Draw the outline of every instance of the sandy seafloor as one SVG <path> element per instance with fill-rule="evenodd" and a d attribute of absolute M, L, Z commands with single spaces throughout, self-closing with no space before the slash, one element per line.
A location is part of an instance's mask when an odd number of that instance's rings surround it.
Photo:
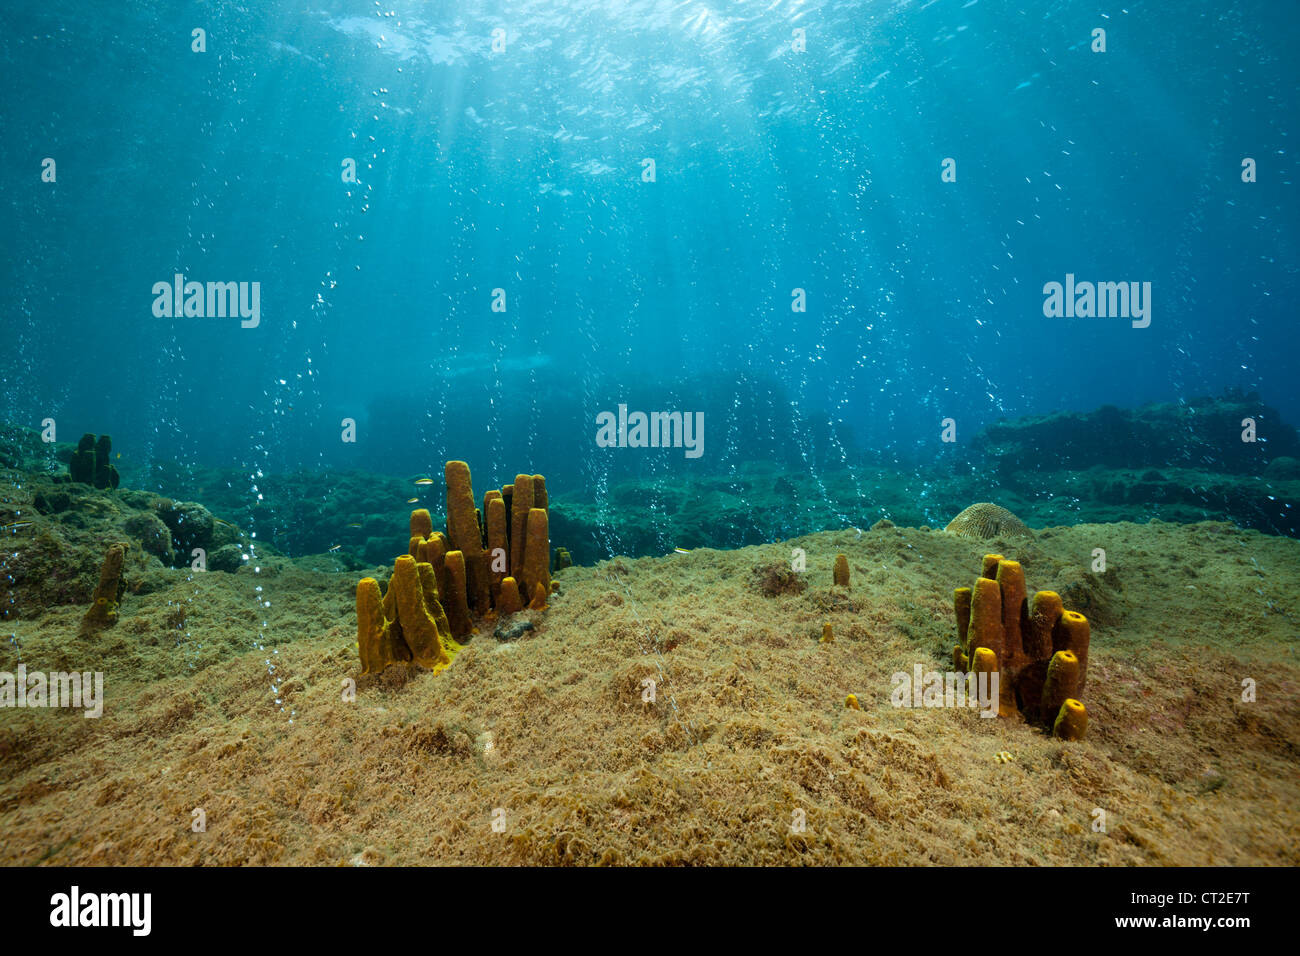
<path fill-rule="evenodd" d="M 1040 529 L 1030 539 L 972 540 L 922 528 L 829 532 L 761 547 L 613 561 L 558 573 L 561 590 L 530 635 L 502 644 L 486 628 L 440 676 L 394 669 L 359 679 L 352 594 L 359 574 L 315 571 L 278 557 L 235 574 L 170 571 L 167 587 L 126 598 L 118 625 L 92 637 L 77 637 L 83 606 L 62 606 L 10 624 L 28 669 L 103 669 L 108 703 L 100 720 L 58 710 L 0 710 L 0 862 L 7 864 L 889 864 L 1107 865 L 1298 864 L 1300 859 L 1300 661 L 1296 661 L 1300 542 L 1214 524 L 1151 523 Z M 1022 560 L 1030 588 L 1072 593 L 1093 621 L 1086 741 L 1065 744 L 1018 720 L 982 720 L 974 710 L 893 709 L 890 674 L 914 668 L 948 670 L 954 635 L 951 589 L 971 583 L 987 550 Z M 807 549 L 807 590 L 768 597 L 754 587 L 754 567 L 789 560 L 792 546 Z M 848 592 L 830 586 L 833 559 L 846 552 L 854 575 Z M 1107 573 L 1086 574 L 1094 547 L 1107 549 Z M 642 678 L 659 679 L 654 705 L 642 703 Z M 0 650 L 0 669 L 12 671 L 17 659 L 11 645 Z M 1243 678 L 1256 680 L 1256 702 L 1241 701 Z M 823 620 L 833 622 L 836 643 L 819 644 Z M 355 702 L 342 699 L 347 677 L 358 678 Z M 1094 809 L 1106 810 L 1106 833 L 1093 831 Z M 194 808 L 205 814 L 206 832 L 192 832 Z M 795 809 L 804 810 L 806 830 L 792 833 Z M 843 707 L 848 692 L 862 700 L 861 712 Z"/>

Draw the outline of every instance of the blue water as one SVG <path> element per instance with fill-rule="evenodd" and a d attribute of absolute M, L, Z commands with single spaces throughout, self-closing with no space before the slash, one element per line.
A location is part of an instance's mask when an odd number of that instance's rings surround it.
<path fill-rule="evenodd" d="M 65 0 L 0 12 L 6 241 L 0 296 L 4 419 L 33 427 L 54 418 L 60 442 L 109 431 L 140 485 L 167 491 L 160 464 L 234 466 L 251 475 L 340 466 L 396 475 L 437 474 L 448 457 L 470 460 L 488 488 L 522 470 L 546 473 L 554 491 L 592 495 L 627 477 L 742 473 L 756 461 L 814 474 L 883 460 L 923 471 L 954 449 L 939 442 L 943 418 L 956 421 L 958 447 L 999 417 L 1183 399 L 1239 386 L 1300 422 L 1300 392 L 1294 388 L 1300 223 L 1295 196 L 1297 6 L 1273 0 L 1181 3 L 967 2 L 388 2 L 211 3 L 172 10 L 142 1 L 92 5 Z M 704 452 L 598 448 L 595 416 L 623 404 L 634 410 L 704 412 Z M 1082 280 L 1152 283 L 1150 327 L 1119 318 L 1045 318 L 1043 286 L 1072 273 Z M 154 316 L 154 284 L 186 280 L 260 283 L 260 319 Z M 1258 182 L 1242 182 L 1244 157 L 1256 160 Z M 805 290 L 807 311 L 792 312 L 792 289 Z M 1106 30 L 1106 52 L 1092 52 L 1093 29 Z M 206 51 L 192 51 L 192 29 L 205 29 Z M 942 181 L 944 159 L 956 160 L 956 182 Z M 342 441 L 344 419 L 356 421 L 356 442 Z M 41 180 L 44 159 L 55 160 L 55 182 Z M 493 289 L 505 290 L 505 312 L 493 312 Z"/>

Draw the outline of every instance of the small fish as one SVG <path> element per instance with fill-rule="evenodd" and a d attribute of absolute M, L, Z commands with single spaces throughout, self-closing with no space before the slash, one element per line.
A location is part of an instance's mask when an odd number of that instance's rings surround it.
<path fill-rule="evenodd" d="M 423 478 L 416 479 L 414 483 L 418 486 L 426 486 L 434 484 L 434 479 L 426 477 L 421 477 Z"/>
<path fill-rule="evenodd" d="M 15 530 L 21 528 L 30 526 L 34 524 L 34 522 L 28 521 L 20 521 L 4 526 L 0 526 L 0 530 Z"/>
<path fill-rule="evenodd" d="M 409 504 L 418 502 L 419 498 L 417 497 L 412 497 L 408 499 L 407 500 L 408 505 Z"/>
<path fill-rule="evenodd" d="M 121 458 L 121 452 L 117 452 L 119 453 L 116 453 L 116 459 L 120 460 Z"/>
<path fill-rule="evenodd" d="M 327 550 L 331 553 L 341 550 L 341 545 L 336 544 Z"/>
<path fill-rule="evenodd" d="M 349 523 L 345 527 L 352 528 L 361 528 L 363 523 L 357 522 Z"/>
<path fill-rule="evenodd" d="M 679 547 L 674 547 L 674 552 L 680 554 L 687 554 L 691 553 L 690 549 L 686 549 Z"/>

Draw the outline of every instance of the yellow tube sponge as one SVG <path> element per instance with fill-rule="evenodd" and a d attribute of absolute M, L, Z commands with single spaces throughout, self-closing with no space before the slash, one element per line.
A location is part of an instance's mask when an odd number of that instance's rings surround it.
<path fill-rule="evenodd" d="M 458 550 L 447 551 L 444 560 L 447 584 L 443 604 L 450 623 L 452 636 L 458 640 L 474 631 L 466 595 L 467 584 L 464 554 Z"/>
<path fill-rule="evenodd" d="M 432 536 L 427 540 L 425 549 L 428 561 L 433 568 L 440 596 L 447 594 L 447 587 L 445 567 L 445 558 L 448 548 L 446 539 L 442 532 L 434 532 Z"/>
<path fill-rule="evenodd" d="M 1061 706 L 1053 725 L 1053 736 L 1066 741 L 1075 741 L 1083 739 L 1086 734 L 1088 720 L 1086 709 L 1080 700 L 1071 698 L 1064 701 Z"/>
<path fill-rule="evenodd" d="M 417 570 L 426 607 L 437 626 L 439 639 L 447 659 L 446 663 L 436 665 L 433 669 L 434 674 L 439 673 L 453 662 L 458 654 L 464 648 L 452 637 L 448 619 L 440 601 L 436 586 L 436 582 L 431 566 L 426 563 L 417 563 Z"/>
<path fill-rule="evenodd" d="M 1003 632 L 1001 598 L 1001 591 L 996 581 L 986 577 L 981 577 L 976 581 L 972 591 L 970 620 L 968 632 L 968 647 L 987 648 L 994 652 L 1001 661 L 1003 654 Z"/>
<path fill-rule="evenodd" d="M 445 464 L 447 520 L 449 547 L 462 552 L 466 575 L 466 602 L 477 614 L 486 614 L 491 608 L 491 594 L 487 563 L 473 491 L 469 466 L 465 461 L 449 461 Z"/>
<path fill-rule="evenodd" d="M 461 550 L 463 555 L 466 546 L 471 545 L 479 533 L 469 465 L 463 461 L 449 461 L 445 463 L 446 501 L 446 528 L 449 550 Z"/>
<path fill-rule="evenodd" d="M 524 547 L 522 573 L 519 582 L 525 594 L 534 594 L 540 585 L 547 595 L 550 591 L 550 581 L 549 570 L 550 552 L 548 512 L 540 508 L 533 508 L 528 511 Z"/>
<path fill-rule="evenodd" d="M 833 630 L 832 623 L 828 621 L 823 623 L 822 635 L 819 643 L 834 643 L 835 641 Z"/>
<path fill-rule="evenodd" d="M 431 514 L 427 509 L 415 509 L 410 516 L 410 537 L 426 539 L 433 534 L 433 526 Z"/>
<path fill-rule="evenodd" d="M 1080 668 L 1077 656 L 1069 650 L 1055 652 L 1048 666 L 1046 677 L 1043 684 L 1040 702 L 1040 714 L 1044 720 L 1052 720 L 1067 699 L 1076 698 Z"/>
<path fill-rule="evenodd" d="M 987 554 L 983 557 L 981 577 L 991 579 L 995 579 L 998 565 L 1005 557 L 999 554 Z"/>
<path fill-rule="evenodd" d="M 855 694 L 848 694 L 845 699 L 845 708 L 848 709 L 861 710 L 860 704 Z"/>
<path fill-rule="evenodd" d="M 412 662 L 427 669 L 433 669 L 450 662 L 439 636 L 437 624 L 426 605 L 415 561 L 410 555 L 402 555 L 395 560 L 393 576 L 388 587 L 396 593 L 396 605 L 403 638 L 412 654 Z"/>
<path fill-rule="evenodd" d="M 996 579 L 1001 592 L 1004 651 L 1004 667 L 1008 665 L 1016 666 L 1023 662 L 1022 623 L 1027 617 L 1027 596 L 1024 572 L 1020 562 L 1004 558 L 997 564 Z"/>
<path fill-rule="evenodd" d="M 1035 660 L 1041 660 L 1049 657 L 1053 649 L 1053 633 L 1057 622 L 1063 611 L 1062 599 L 1055 591 L 1038 591 L 1032 599 L 1029 615 L 1029 626 L 1024 635 L 1024 648 L 1027 656 Z"/>
<path fill-rule="evenodd" d="M 548 509 L 548 498 L 544 475 L 537 474 L 532 476 L 533 502 L 533 507 L 544 509 Z"/>
<path fill-rule="evenodd" d="M 1086 683 L 1088 654 L 1090 641 L 1090 624 L 1083 614 L 1073 611 L 1064 611 L 1056 623 L 1053 634 L 1053 651 L 1069 650 L 1077 657 L 1079 664 L 1078 693 L 1069 696 L 1081 695 Z"/>
<path fill-rule="evenodd" d="M 441 599 L 432 566 L 426 562 L 417 562 L 417 571 L 422 593 L 427 610 L 436 623 L 440 636 L 451 638 L 451 629 L 447 616 L 441 603 Z"/>
<path fill-rule="evenodd" d="M 509 571 L 518 580 L 522 580 L 528 515 L 533 506 L 534 499 L 531 475 L 518 474 L 514 483 L 511 505 L 511 524 L 510 537 L 511 551 Z"/>
<path fill-rule="evenodd" d="M 998 656 L 992 649 L 980 646 L 973 649 L 971 660 L 971 668 L 977 675 L 981 673 L 988 673 L 991 688 L 992 675 L 997 674 L 999 702 L 998 712 L 999 716 L 1006 717 L 1015 713 L 1014 696 L 1009 693 L 1002 673 Z"/>
<path fill-rule="evenodd" d="M 356 611 L 358 628 L 357 643 L 363 674 L 378 673 L 393 661 L 389 645 L 389 626 L 383 611 L 380 585 L 376 579 L 367 577 L 361 580 L 356 588 Z"/>
<path fill-rule="evenodd" d="M 954 589 L 954 609 L 957 625 L 959 646 L 965 652 L 968 647 L 968 631 L 971 613 L 972 587 L 962 587 Z"/>
<path fill-rule="evenodd" d="M 835 557 L 833 572 L 833 583 L 837 586 L 850 587 L 850 570 L 847 556 L 843 554 L 839 554 Z"/>
<path fill-rule="evenodd" d="M 509 559 L 507 529 L 507 518 L 504 499 L 498 493 L 498 497 L 486 499 L 486 517 L 491 590 L 494 604 L 499 601 L 501 582 L 509 573 Z"/>
<path fill-rule="evenodd" d="M 122 574 L 125 560 L 126 544 L 114 544 L 107 549 L 101 567 L 100 578 L 92 597 L 92 602 L 83 618 L 83 624 L 89 628 L 112 625 L 117 621 L 119 606 L 126 587 Z"/>
<path fill-rule="evenodd" d="M 528 606 L 530 610 L 536 610 L 540 611 L 547 609 L 547 599 L 549 595 L 549 591 L 544 585 L 539 582 L 534 590 L 533 597 Z"/>
<path fill-rule="evenodd" d="M 998 671 L 998 663 L 996 653 L 987 647 L 976 647 L 973 652 L 971 660 L 972 665 L 971 669 L 977 673 L 987 672 L 991 673 Z"/>
<path fill-rule="evenodd" d="M 517 582 L 514 577 L 508 576 L 503 579 L 497 606 L 498 615 L 514 614 L 523 610 L 523 606 Z"/>

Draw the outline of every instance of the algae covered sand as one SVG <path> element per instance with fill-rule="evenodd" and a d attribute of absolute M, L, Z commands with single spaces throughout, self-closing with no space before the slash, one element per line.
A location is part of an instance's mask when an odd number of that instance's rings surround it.
<path fill-rule="evenodd" d="M 107 702 L 101 719 L 66 710 L 0 710 L 0 856 L 5 864 L 925 864 L 1074 865 L 1295 864 L 1300 861 L 1300 669 L 1295 658 L 1300 542 L 1214 524 L 1150 523 L 1059 527 L 989 542 L 883 524 L 867 532 L 827 532 L 761 547 L 609 561 L 559 572 L 560 591 L 532 630 L 507 643 L 485 628 L 440 676 L 393 667 L 377 677 L 359 677 L 352 596 L 359 573 L 311 569 L 279 557 L 231 574 L 156 570 L 166 583 L 126 598 L 116 627 L 78 636 L 83 607 L 69 604 L 11 624 L 0 670 L 13 671 L 19 646 L 28 670 L 103 670 Z M 954 635 L 951 589 L 970 583 L 986 550 L 1021 560 L 1031 589 L 1052 588 L 1093 620 L 1086 741 L 1065 744 L 1018 720 L 982 719 L 975 710 L 897 709 L 889 701 L 895 672 L 949 669 Z M 808 555 L 802 590 L 781 574 L 796 547 Z M 830 586 L 834 557 L 847 554 L 852 577 L 848 590 Z M 1089 570 L 1094 548 L 1107 550 L 1106 573 Z M 832 622 L 835 643 L 819 643 L 824 621 Z M 1255 701 L 1243 701 L 1243 680 L 1255 681 Z M 863 709 L 844 708 L 851 692 Z"/>

